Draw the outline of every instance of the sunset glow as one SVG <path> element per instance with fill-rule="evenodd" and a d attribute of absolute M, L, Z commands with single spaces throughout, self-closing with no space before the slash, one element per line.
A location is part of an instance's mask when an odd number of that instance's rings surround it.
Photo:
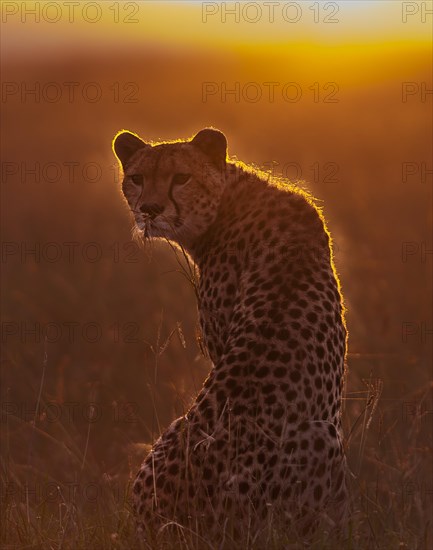
<path fill-rule="evenodd" d="M 0 460 L 2 467 L 0 544 L 7 548 L 138 548 L 130 496 L 141 491 L 176 511 L 178 492 L 152 469 L 131 488 L 139 467 L 160 435 L 192 406 L 206 379 L 223 384 L 215 393 L 218 413 L 205 415 L 206 422 L 228 416 L 227 427 L 200 426 L 199 440 L 179 446 L 198 455 L 228 441 L 237 447 L 222 460 L 211 459 L 197 478 L 207 479 L 206 496 L 239 493 L 238 472 L 244 474 L 245 508 L 259 500 L 268 519 L 265 543 L 245 530 L 249 545 L 233 546 L 226 525 L 239 524 L 230 506 L 217 516 L 225 539 L 215 546 L 206 522 L 197 521 L 197 532 L 170 520 L 145 548 L 298 549 L 299 533 L 292 533 L 294 513 L 285 510 L 283 525 L 270 524 L 274 516 L 268 496 L 280 498 L 280 482 L 266 493 L 260 477 L 268 467 L 286 479 L 288 498 L 307 484 L 323 519 L 334 505 L 325 476 L 339 478 L 329 460 L 346 455 L 350 471 L 350 524 L 344 545 L 333 520 L 325 523 L 313 548 L 389 549 L 433 548 L 431 525 L 432 331 L 432 43 L 433 1 L 361 0 L 235 1 L 1 1 L 1 287 Z M 230 436 L 232 412 L 241 423 L 239 432 L 254 434 L 241 453 L 257 452 L 257 461 L 238 469 L 237 439 Z M 302 482 L 296 471 L 327 444 L 331 449 L 316 461 Z M 171 462 L 169 475 L 190 475 L 190 463 L 183 470 Z M 303 429 L 321 422 L 327 425 L 310 438 Z M 205 300 L 197 291 L 208 261 Z M 247 415 L 260 409 L 270 424 Z M 209 480 L 216 463 L 219 477 L 213 486 Z M 203 499 L 184 508 L 202 510 Z M 293 458 L 297 448 L 306 454 L 297 463 Z M 154 487 L 170 490 L 162 500 Z M 343 324 L 349 332 L 345 355 Z M 257 446 L 256 433 L 269 442 Z M 208 330 L 215 343 L 206 349 Z M 233 459 L 233 470 L 219 473 Z"/>

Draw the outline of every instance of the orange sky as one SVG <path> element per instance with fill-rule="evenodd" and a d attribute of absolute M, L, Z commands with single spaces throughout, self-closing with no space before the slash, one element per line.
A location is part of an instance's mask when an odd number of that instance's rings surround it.
<path fill-rule="evenodd" d="M 85 2 L 76 7 L 65 7 L 70 2 L 2 2 L 2 55 L 4 60 L 10 56 L 47 54 L 83 47 L 94 49 L 110 47 L 117 49 L 133 44 L 155 43 L 169 46 L 220 47 L 249 47 L 253 45 L 307 43 L 333 44 L 400 43 L 425 43 L 431 40 L 433 15 L 428 13 L 433 7 L 433 1 L 404 2 L 391 0 L 344 0 L 338 2 L 299 0 L 295 2 L 202 2 L 198 1 L 182 2 L 99 2 L 98 9 Z"/>
<path fill-rule="evenodd" d="M 433 11 L 433 2 L 405 2 L 390 0 L 344 0 L 339 2 L 300 0 L 296 2 L 277 2 L 273 0 L 262 2 L 118 2 L 105 0 L 101 2 L 81 2 L 79 6 L 66 8 L 69 2 L 2 2 L 1 60 L 4 66 L 20 59 L 24 62 L 59 57 L 63 59 L 70 53 L 81 55 L 85 52 L 108 57 L 112 52 L 139 55 L 153 51 L 179 52 L 185 49 L 186 60 L 193 52 L 220 51 L 226 59 L 236 54 L 244 68 L 260 76 L 271 75 L 290 80 L 317 79 L 336 80 L 347 87 L 364 85 L 368 81 L 384 81 L 398 77 L 407 80 L 416 78 L 419 73 L 425 74 L 431 64 L 431 47 Z"/>

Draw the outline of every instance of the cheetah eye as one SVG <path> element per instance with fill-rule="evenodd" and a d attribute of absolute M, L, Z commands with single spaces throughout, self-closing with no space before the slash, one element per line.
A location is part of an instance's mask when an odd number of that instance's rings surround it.
<path fill-rule="evenodd" d="M 141 174 L 135 174 L 130 176 L 134 184 L 138 185 L 139 186 L 143 185 L 143 175 Z"/>
<path fill-rule="evenodd" d="M 191 176 L 192 175 L 188 174 L 178 173 L 173 176 L 172 183 L 175 185 L 183 185 L 188 182 Z"/>

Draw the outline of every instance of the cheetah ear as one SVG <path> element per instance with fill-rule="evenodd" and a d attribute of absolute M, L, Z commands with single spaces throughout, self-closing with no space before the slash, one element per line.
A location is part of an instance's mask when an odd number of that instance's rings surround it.
<path fill-rule="evenodd" d="M 207 155 L 213 162 L 219 166 L 226 162 L 227 148 L 227 141 L 225 135 L 217 129 L 209 128 L 205 128 L 196 134 L 194 138 L 191 140 L 191 144 L 197 147 Z"/>
<path fill-rule="evenodd" d="M 126 131 L 121 131 L 116 134 L 113 140 L 112 144 L 113 150 L 119 160 L 124 168 L 126 164 L 133 154 L 140 149 L 146 148 L 150 146 L 140 139 L 136 134 Z"/>

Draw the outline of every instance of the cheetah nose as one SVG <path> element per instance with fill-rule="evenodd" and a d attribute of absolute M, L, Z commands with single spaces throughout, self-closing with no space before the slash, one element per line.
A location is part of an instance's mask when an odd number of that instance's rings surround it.
<path fill-rule="evenodd" d="M 140 211 L 144 214 L 148 215 L 151 219 L 154 219 L 158 214 L 162 213 L 163 209 L 164 208 L 157 204 L 144 204 L 140 206 Z"/>

